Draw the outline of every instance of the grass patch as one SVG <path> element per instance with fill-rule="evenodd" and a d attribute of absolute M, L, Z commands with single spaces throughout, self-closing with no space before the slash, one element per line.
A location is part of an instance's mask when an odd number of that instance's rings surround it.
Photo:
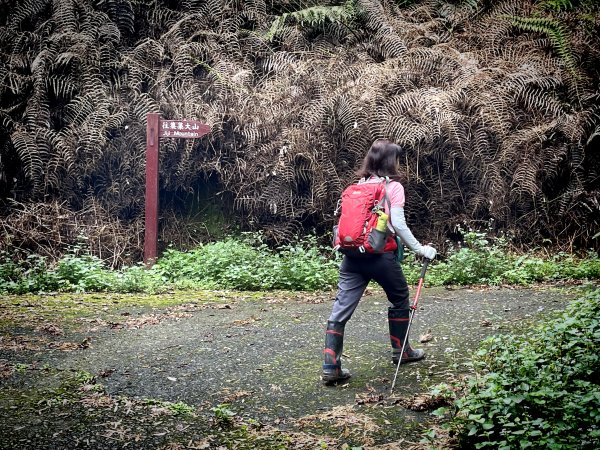
<path fill-rule="evenodd" d="M 192 310 L 213 307 L 224 307 L 238 301 L 260 298 L 267 293 L 254 292 L 241 294 L 231 291 L 194 291 L 188 290 L 159 294 L 79 293 L 66 293 L 7 295 L 0 297 L 2 304 L 0 311 L 0 332 L 14 332 L 15 328 L 34 329 L 47 328 L 52 325 L 59 326 L 64 332 L 77 331 L 85 324 L 95 320 L 102 322 L 119 323 L 145 316 L 158 314 L 164 316 L 188 309 Z"/>

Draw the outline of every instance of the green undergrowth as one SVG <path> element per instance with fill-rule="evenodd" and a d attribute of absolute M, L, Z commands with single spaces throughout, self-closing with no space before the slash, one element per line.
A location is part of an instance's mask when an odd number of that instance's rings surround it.
<path fill-rule="evenodd" d="M 595 449 L 600 447 L 600 357 L 597 352 L 600 347 L 600 290 L 595 289 L 570 304 L 564 312 L 521 335 L 494 336 L 485 340 L 473 361 L 475 373 L 454 389 L 459 393 L 450 406 L 435 412 L 447 419 L 446 427 L 460 448 L 520 449 L 531 448 L 566 449 Z M 432 429 L 427 436 L 435 444 L 435 433 Z"/>
<path fill-rule="evenodd" d="M 528 285 L 534 283 L 564 280 L 600 280 L 600 259 L 597 252 L 590 251 L 583 258 L 564 252 L 543 255 L 535 251 L 520 254 L 510 250 L 510 240 L 503 236 L 492 238 L 482 231 L 469 230 L 463 232 L 464 240 L 457 245 L 451 244 L 446 256 L 441 262 L 434 264 L 427 277 L 428 285 L 472 285 L 476 284 L 493 285 Z"/>
<path fill-rule="evenodd" d="M 18 294 L 46 292 L 78 292 L 159 293 L 171 290 L 226 289 L 242 291 L 268 291 L 272 290 L 311 291 L 335 288 L 341 256 L 328 247 L 320 246 L 315 236 L 274 249 L 266 245 L 260 234 L 246 234 L 206 244 L 186 252 L 168 248 L 150 270 L 141 264 L 111 270 L 98 258 L 88 253 L 84 245 L 78 246 L 56 263 L 51 264 L 42 256 L 30 255 L 24 260 L 15 260 L 8 254 L 0 255 L 0 293 Z M 503 238 L 492 238 L 484 232 L 469 230 L 464 233 L 464 241 L 456 245 L 450 245 L 449 250 L 434 261 L 427 273 L 427 284 L 432 286 L 481 284 L 488 285 L 525 285 L 562 280 L 600 280 L 600 259 L 597 253 L 591 252 L 583 258 L 567 253 L 544 255 L 534 252 L 518 254 L 509 250 L 509 241 Z M 408 251 L 402 266 L 409 284 L 417 283 L 422 262 Z"/>

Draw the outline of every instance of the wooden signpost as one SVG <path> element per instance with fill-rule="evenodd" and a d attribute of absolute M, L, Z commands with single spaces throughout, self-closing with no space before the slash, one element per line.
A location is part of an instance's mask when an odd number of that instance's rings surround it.
<path fill-rule="evenodd" d="M 158 200 L 159 188 L 159 138 L 178 138 L 189 139 L 200 138 L 211 131 L 211 127 L 196 120 L 163 120 L 158 113 L 148 113 L 147 118 L 146 177 L 145 210 L 145 226 L 144 259 L 145 264 L 149 267 L 155 262 L 157 255 L 158 227 L 158 210 L 159 204 Z"/>

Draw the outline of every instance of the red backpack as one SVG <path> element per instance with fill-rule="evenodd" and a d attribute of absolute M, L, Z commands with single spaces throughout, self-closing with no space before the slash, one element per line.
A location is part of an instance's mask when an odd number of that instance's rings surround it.
<path fill-rule="evenodd" d="M 398 248 L 394 236 L 387 225 L 388 217 L 384 212 L 384 205 L 386 201 L 389 208 L 389 200 L 385 191 L 390 179 L 386 179 L 379 183 L 362 183 L 350 185 L 342 192 L 341 203 L 336 212 L 341 208 L 341 214 L 338 224 L 334 229 L 334 248 L 345 254 L 381 253 L 394 251 Z"/>

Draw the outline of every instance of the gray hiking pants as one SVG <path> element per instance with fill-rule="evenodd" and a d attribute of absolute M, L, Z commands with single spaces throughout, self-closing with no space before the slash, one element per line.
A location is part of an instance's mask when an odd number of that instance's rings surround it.
<path fill-rule="evenodd" d="M 399 263 L 395 260 L 395 253 L 390 252 L 379 255 L 365 255 L 358 258 L 354 257 L 344 256 L 340 269 L 337 295 L 333 305 L 333 309 L 328 321 L 345 323 L 351 318 L 368 284 L 372 280 L 376 281 L 384 290 L 388 300 L 394 308 L 405 309 L 409 308 L 409 290 L 406 280 Z"/>

